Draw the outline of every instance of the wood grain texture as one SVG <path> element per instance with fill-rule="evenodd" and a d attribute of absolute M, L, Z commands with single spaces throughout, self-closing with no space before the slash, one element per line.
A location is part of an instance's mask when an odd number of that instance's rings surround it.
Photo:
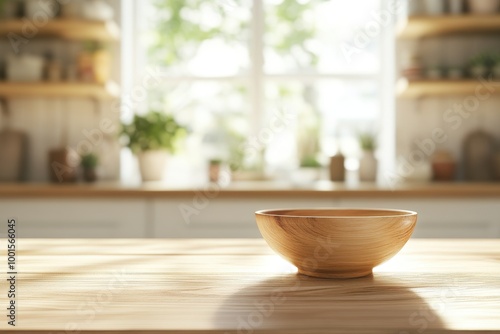
<path fill-rule="evenodd" d="M 283 210 L 264 210 L 256 212 L 257 224 L 262 235 L 272 249 L 296 266 L 301 274 L 315 277 L 330 278 L 352 278 L 366 276 L 372 273 L 372 269 L 394 256 L 410 238 L 416 225 L 417 217 L 416 212 L 397 210 L 354 209 L 285 209 Z"/>
<path fill-rule="evenodd" d="M 42 240 L 19 239 L 18 326 L 13 329 L 6 326 L 5 318 L 0 323 L 0 330 L 5 333 L 42 334 L 84 333 L 88 334 L 233 333 L 500 333 L 500 240 L 411 240 L 397 256 L 374 270 L 373 276 L 346 280 L 332 280 L 313 278 L 296 274 L 296 269 L 272 253 L 263 240 Z M 0 285 L 0 304 L 5 305 L 6 281 L 2 278 Z M 5 259 L 5 250 L 3 246 L 0 255 Z"/>
<path fill-rule="evenodd" d="M 482 81 L 470 79 L 460 80 L 421 80 L 409 81 L 405 79 L 400 79 L 397 84 L 397 97 L 402 98 L 413 99 L 427 97 L 438 97 L 459 96 L 474 95 L 478 90 L 481 91 L 485 89 Z M 498 90 L 494 92 L 495 95 L 500 94 Z"/>
<path fill-rule="evenodd" d="M 399 199 L 406 198 L 496 198 L 500 197 L 500 183 L 440 183 L 402 184 L 393 188 L 381 186 L 374 184 L 363 184 L 351 185 L 344 183 L 322 182 L 306 187 L 299 188 L 286 184 L 271 182 L 253 182 L 249 183 L 237 183 L 221 188 L 217 194 L 217 198 L 278 198 L 326 198 L 330 199 L 343 198 L 395 198 Z M 195 196 L 206 191 L 210 192 L 214 190 L 206 184 L 196 187 L 173 188 L 160 183 L 150 183 L 138 185 L 129 185 L 116 182 L 100 182 L 96 184 L 83 184 L 67 185 L 40 183 L 18 184 L 0 184 L 0 198 L 130 198 L 174 198 L 187 197 L 191 199 Z"/>
<path fill-rule="evenodd" d="M 90 83 L 80 83 L 64 82 L 56 83 L 50 82 L 30 83 L 0 82 L 0 96 L 11 99 L 12 98 L 40 97 L 47 98 L 81 98 L 104 99 L 111 99 L 119 97 L 120 89 L 116 83 L 110 82 L 105 85 Z"/>
<path fill-rule="evenodd" d="M 52 37 L 61 38 L 69 40 L 84 41 L 90 40 L 99 41 L 115 41 L 119 39 L 120 35 L 120 31 L 116 23 L 113 22 L 84 20 L 80 19 L 53 19 L 42 25 L 37 25 L 36 37 Z M 10 33 L 14 33 L 21 36 L 27 37 L 25 33 L 27 25 L 25 21 L 21 20 L 5 20 L 0 23 L 0 37 L 6 36 Z"/>
<path fill-rule="evenodd" d="M 407 39 L 456 34 L 496 33 L 500 32 L 500 15 L 474 15 L 469 14 L 465 15 L 454 15 L 432 16 L 416 16 L 408 18 L 408 21 L 398 30 L 398 37 Z"/>

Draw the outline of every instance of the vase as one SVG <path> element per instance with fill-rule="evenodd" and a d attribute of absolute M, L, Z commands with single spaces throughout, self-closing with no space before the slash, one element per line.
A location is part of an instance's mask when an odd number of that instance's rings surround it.
<path fill-rule="evenodd" d="M 30 20 L 35 21 L 37 18 L 44 17 L 47 19 L 51 19 L 55 17 L 59 10 L 59 4 L 54 0 L 29 0 L 24 2 L 25 10 L 25 16 Z"/>
<path fill-rule="evenodd" d="M 141 176 L 143 182 L 156 181 L 161 181 L 164 175 L 164 171 L 168 154 L 166 150 L 151 150 L 147 151 L 141 152 L 138 155 L 138 159 Z"/>
<path fill-rule="evenodd" d="M 360 181 L 365 182 L 372 182 L 376 181 L 377 171 L 378 162 L 373 151 L 363 151 L 363 154 L 359 162 L 360 163 L 359 168 L 359 177 Z"/>
<path fill-rule="evenodd" d="M 498 11 L 499 6 L 500 4 L 500 0 L 469 0 L 468 3 L 470 11 L 475 14 L 492 14 Z"/>
<path fill-rule="evenodd" d="M 345 161 L 345 157 L 340 153 L 338 153 L 330 158 L 330 180 L 334 182 L 341 182 L 345 181 L 345 169 L 344 165 Z"/>
<path fill-rule="evenodd" d="M 76 172 L 77 170 L 74 160 L 71 156 L 70 151 L 64 148 L 59 149 L 49 150 L 49 159 L 48 157 L 50 178 L 52 182 L 57 183 L 69 183 L 76 182 L 77 176 Z"/>

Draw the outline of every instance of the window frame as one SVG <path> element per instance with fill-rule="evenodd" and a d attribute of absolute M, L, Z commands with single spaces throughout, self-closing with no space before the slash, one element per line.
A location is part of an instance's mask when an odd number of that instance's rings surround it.
<path fill-rule="evenodd" d="M 379 123 L 381 127 L 378 134 L 380 170 L 392 170 L 395 163 L 395 107 L 394 94 L 395 70 L 394 65 L 395 23 L 397 18 L 393 18 L 388 26 L 383 26 L 378 38 L 380 67 L 375 73 L 351 73 L 347 72 L 317 73 L 300 74 L 296 73 L 270 74 L 264 72 L 264 49 L 265 21 L 264 0 L 253 0 L 250 25 L 251 41 L 249 47 L 249 54 L 250 70 L 248 74 L 239 74 L 230 76 L 211 77 L 190 75 L 177 76 L 167 75 L 160 76 L 163 82 L 170 83 L 196 81 L 213 81 L 227 82 L 236 81 L 248 83 L 250 92 L 249 99 L 250 106 L 249 119 L 252 135 L 256 135 L 260 129 L 265 115 L 265 95 L 264 88 L 266 82 L 292 81 L 299 82 L 315 82 L 332 79 L 353 81 L 372 80 L 378 83 L 380 88 L 380 95 L 378 99 L 379 108 Z M 145 70 L 145 55 L 138 46 L 137 37 L 134 32 L 138 26 L 140 12 L 139 7 L 143 1 L 133 0 L 122 0 L 122 22 L 130 22 L 123 30 L 123 37 L 127 42 L 122 45 L 122 64 L 128 71 L 122 71 L 122 82 L 123 92 L 130 92 L 140 84 L 141 75 Z M 396 0 L 380 0 L 380 10 L 387 8 Z M 132 110 L 124 110 L 122 114 L 122 119 L 130 118 Z"/>

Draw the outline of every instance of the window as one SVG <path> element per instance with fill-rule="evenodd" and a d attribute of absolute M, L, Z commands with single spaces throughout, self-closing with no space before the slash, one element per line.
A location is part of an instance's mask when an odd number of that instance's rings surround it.
<path fill-rule="evenodd" d="M 382 34 L 373 34 L 355 53 L 351 52 L 356 38 L 371 14 L 380 10 L 382 0 L 215 0 L 148 0 L 134 2 L 133 10 L 136 24 L 134 31 L 134 84 L 140 84 L 147 73 L 153 73 L 154 80 L 149 80 L 147 102 L 138 104 L 136 109 L 147 108 L 162 109 L 172 113 L 192 130 L 185 158 L 193 172 L 202 168 L 208 159 L 219 158 L 231 161 L 240 169 L 249 170 L 261 168 L 264 163 L 269 173 L 281 174 L 313 159 L 326 164 L 326 158 L 340 149 L 349 158 L 355 158 L 359 153 L 357 138 L 360 132 L 378 132 L 381 117 L 382 85 L 381 74 Z M 261 154 L 244 154 L 243 145 L 253 147 Z"/>

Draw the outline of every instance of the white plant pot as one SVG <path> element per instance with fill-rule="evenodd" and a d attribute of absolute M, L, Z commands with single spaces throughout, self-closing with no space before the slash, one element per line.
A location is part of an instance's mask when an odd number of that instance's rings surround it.
<path fill-rule="evenodd" d="M 436 16 L 443 15 L 445 12 L 445 1 L 443 0 L 425 0 L 424 4 L 425 4 L 426 13 L 427 15 Z"/>
<path fill-rule="evenodd" d="M 25 2 L 25 16 L 29 19 L 35 21 L 43 19 L 51 19 L 55 17 L 58 11 L 58 3 L 54 0 L 29 0 Z"/>
<path fill-rule="evenodd" d="M 291 179 L 293 184 L 300 185 L 307 185 L 317 181 L 321 180 L 324 169 L 319 167 L 301 167 L 291 173 Z"/>
<path fill-rule="evenodd" d="M 365 182 L 372 182 L 376 181 L 378 163 L 373 151 L 364 151 L 359 163 L 360 163 L 359 168 L 359 177 L 360 181 Z"/>
<path fill-rule="evenodd" d="M 167 151 L 161 150 L 152 150 L 150 151 L 141 152 L 137 155 L 138 159 L 141 176 L 143 182 L 154 181 L 160 181 L 163 179 L 166 162 L 168 155 Z"/>
<path fill-rule="evenodd" d="M 11 55 L 7 56 L 6 67 L 6 73 L 8 81 L 19 82 L 37 82 L 42 81 L 43 77 L 43 73 L 44 61 L 43 57 L 32 55 L 25 54 L 20 56 Z"/>
<path fill-rule="evenodd" d="M 418 165 L 412 166 L 412 168 L 409 173 L 405 173 L 404 177 L 404 181 L 407 182 L 430 182 L 432 179 L 432 167 L 430 163 L 427 162 L 420 165 Z"/>
<path fill-rule="evenodd" d="M 82 4 L 82 16 L 86 19 L 91 20 L 106 21 L 114 19 L 114 10 L 109 4 L 102 0 L 85 0 Z"/>
<path fill-rule="evenodd" d="M 470 11 L 475 14 L 492 14 L 498 11 L 500 4 L 500 0 L 468 0 L 468 3 Z"/>

